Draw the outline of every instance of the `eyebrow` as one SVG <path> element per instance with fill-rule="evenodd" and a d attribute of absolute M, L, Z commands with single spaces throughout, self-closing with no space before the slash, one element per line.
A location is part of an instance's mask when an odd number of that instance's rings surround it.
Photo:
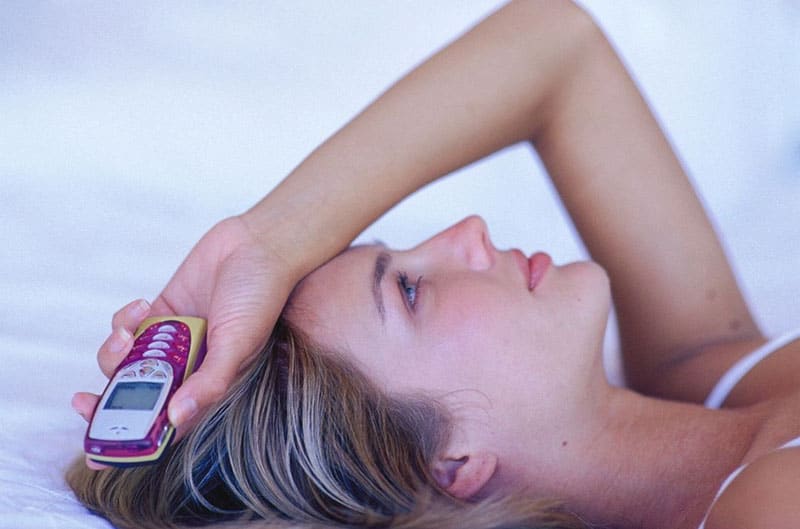
<path fill-rule="evenodd" d="M 376 257 L 373 276 L 372 289 L 373 295 L 378 313 L 380 315 L 382 322 L 385 322 L 385 308 L 382 294 L 381 283 L 387 269 L 391 261 L 391 255 L 387 252 L 381 250 Z"/>

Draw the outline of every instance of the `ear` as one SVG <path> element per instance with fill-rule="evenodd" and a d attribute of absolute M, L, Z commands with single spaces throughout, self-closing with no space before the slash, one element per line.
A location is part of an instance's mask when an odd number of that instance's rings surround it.
<path fill-rule="evenodd" d="M 477 452 L 457 458 L 444 457 L 436 461 L 433 466 L 432 472 L 439 486 L 456 498 L 466 500 L 476 495 L 486 484 L 496 471 L 497 465 L 497 456 L 490 452 Z"/>

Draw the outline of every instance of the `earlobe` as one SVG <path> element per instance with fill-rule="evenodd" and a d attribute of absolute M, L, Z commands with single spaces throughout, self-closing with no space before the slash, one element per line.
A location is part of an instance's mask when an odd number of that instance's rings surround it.
<path fill-rule="evenodd" d="M 440 487 L 456 498 L 467 500 L 479 493 L 494 474 L 497 467 L 497 458 L 495 454 L 488 452 L 477 452 L 458 458 L 441 458 L 433 466 L 433 475 Z"/>

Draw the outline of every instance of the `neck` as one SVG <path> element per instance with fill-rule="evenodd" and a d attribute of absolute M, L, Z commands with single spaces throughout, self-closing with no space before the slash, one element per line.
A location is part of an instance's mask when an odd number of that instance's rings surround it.
<path fill-rule="evenodd" d="M 524 478 L 539 495 L 543 493 L 563 498 L 567 505 L 589 522 L 621 528 L 647 527 L 651 529 L 697 527 L 725 477 L 741 463 L 751 444 L 757 430 L 757 420 L 743 412 L 709 410 L 697 405 L 652 399 L 627 390 L 607 386 L 604 391 L 594 391 L 590 403 L 588 397 L 585 409 L 590 410 L 580 422 L 573 439 L 566 438 L 548 453 L 527 453 L 529 475 Z"/>

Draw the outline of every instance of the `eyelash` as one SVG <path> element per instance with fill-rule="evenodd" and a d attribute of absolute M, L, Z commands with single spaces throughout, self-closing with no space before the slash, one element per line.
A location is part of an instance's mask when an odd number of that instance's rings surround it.
<path fill-rule="evenodd" d="M 414 311 L 418 302 L 423 276 L 419 276 L 415 283 L 410 284 L 406 273 L 400 272 L 398 275 L 397 283 L 402 295 L 403 296 L 407 306 L 413 311 Z"/>

